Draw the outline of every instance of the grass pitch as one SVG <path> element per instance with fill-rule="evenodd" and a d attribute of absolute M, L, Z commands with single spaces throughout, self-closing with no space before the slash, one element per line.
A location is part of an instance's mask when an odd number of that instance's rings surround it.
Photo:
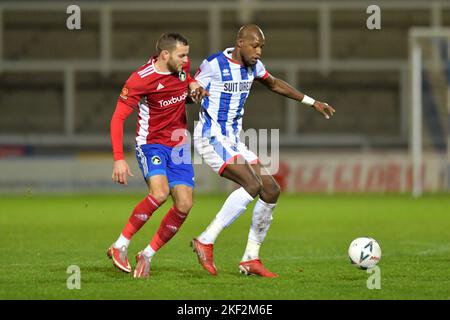
<path fill-rule="evenodd" d="M 193 209 L 180 231 L 152 260 L 152 276 L 148 280 L 133 279 L 131 275 L 115 270 L 106 255 L 106 250 L 117 237 L 135 205 L 144 195 L 89 195 L 55 196 L 32 195 L 0 196 L 0 299 L 296 299 L 450 299 L 450 197 L 446 195 L 428 195 L 420 199 L 413 199 L 408 195 L 336 195 L 282 195 L 274 215 L 273 223 L 261 251 L 261 258 L 267 267 L 281 276 L 275 280 L 239 275 L 237 267 L 245 248 L 253 204 L 247 210 L 231 227 L 223 231 L 215 245 L 215 259 L 219 274 L 213 278 L 202 269 L 189 245 L 190 240 L 204 229 L 222 205 L 227 195 L 196 196 Z M 367 279 L 372 275 L 349 264 L 347 256 L 347 248 L 351 241 L 358 236 L 370 236 L 378 240 L 382 249 L 382 257 L 379 264 L 381 272 L 381 289 L 368 290 Z M 169 200 L 135 236 L 129 248 L 130 262 L 134 268 L 134 254 L 146 246 L 172 202 Z M 68 290 L 66 283 L 69 276 L 66 272 L 69 265 L 78 265 L 81 271 L 81 289 Z"/>

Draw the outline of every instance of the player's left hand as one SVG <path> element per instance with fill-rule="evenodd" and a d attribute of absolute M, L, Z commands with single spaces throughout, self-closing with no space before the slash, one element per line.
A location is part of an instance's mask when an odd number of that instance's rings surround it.
<path fill-rule="evenodd" d="M 201 87 L 199 87 L 195 89 L 190 91 L 190 96 L 194 103 L 199 103 L 205 96 L 209 96 L 210 95 L 208 91 Z"/>
<path fill-rule="evenodd" d="M 330 119 L 334 114 L 335 113 L 335 109 L 326 103 L 321 102 L 316 100 L 313 106 L 317 111 L 323 114 L 326 119 Z"/>

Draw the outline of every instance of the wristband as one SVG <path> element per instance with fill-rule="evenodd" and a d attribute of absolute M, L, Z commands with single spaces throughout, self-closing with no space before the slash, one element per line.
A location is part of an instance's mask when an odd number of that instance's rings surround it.
<path fill-rule="evenodd" d="M 310 97 L 305 94 L 301 102 L 304 104 L 311 106 L 314 105 L 315 101 L 314 99 Z"/>

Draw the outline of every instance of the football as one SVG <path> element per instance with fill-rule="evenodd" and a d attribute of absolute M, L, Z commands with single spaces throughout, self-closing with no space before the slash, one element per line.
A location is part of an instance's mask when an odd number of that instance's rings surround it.
<path fill-rule="evenodd" d="M 368 237 L 359 237 L 352 241 L 349 247 L 348 251 L 348 255 L 351 263 L 357 266 L 362 269 L 367 269 L 372 267 L 376 265 L 380 261 L 381 255 L 381 249 L 379 243 L 375 239 Z"/>

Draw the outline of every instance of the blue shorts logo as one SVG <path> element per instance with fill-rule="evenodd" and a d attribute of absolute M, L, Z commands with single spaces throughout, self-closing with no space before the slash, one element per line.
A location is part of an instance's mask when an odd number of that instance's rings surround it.
<path fill-rule="evenodd" d="M 160 165 L 162 163 L 160 158 L 157 156 L 153 156 L 151 159 L 152 164 L 156 165 Z"/>

